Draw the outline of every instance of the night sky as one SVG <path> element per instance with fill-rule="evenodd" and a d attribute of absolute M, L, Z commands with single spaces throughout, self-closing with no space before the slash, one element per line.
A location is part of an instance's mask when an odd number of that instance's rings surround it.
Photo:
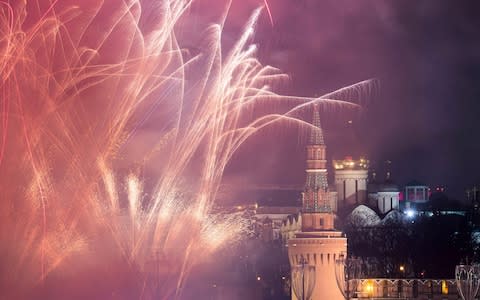
<path fill-rule="evenodd" d="M 446 185 L 449 196 L 462 200 L 466 186 L 480 183 L 480 140 L 477 134 L 480 128 L 477 116 L 480 112 L 480 3 L 476 1 L 392 1 L 347 1 L 273 0 L 269 2 L 274 22 L 272 27 L 266 13 L 259 22 L 255 39 L 260 48 L 259 55 L 263 62 L 278 67 L 292 77 L 284 90 L 288 94 L 306 96 L 319 95 L 362 80 L 375 78 L 380 81 L 379 94 L 373 96 L 363 113 L 353 116 L 342 112 L 322 114 L 329 155 L 337 159 L 347 155 L 367 155 L 381 176 L 383 161 L 392 160 L 392 177 L 400 186 L 414 179 L 432 185 Z M 250 142 L 238 156 L 247 176 L 252 176 L 254 182 L 301 183 L 304 179 L 303 171 L 304 165 L 303 141 L 287 130 L 285 134 L 263 135 L 269 137 Z M 231 8 L 225 36 L 226 41 L 237 32 L 252 10 L 262 1 L 234 1 Z M 256 159 L 251 158 L 252 151 L 259 153 Z M 346 121 L 350 119 L 355 120 L 350 126 Z"/>

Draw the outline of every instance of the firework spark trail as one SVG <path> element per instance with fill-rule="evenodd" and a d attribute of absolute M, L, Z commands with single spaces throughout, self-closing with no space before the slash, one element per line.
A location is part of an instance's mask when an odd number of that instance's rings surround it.
<path fill-rule="evenodd" d="M 264 4 L 266 9 L 268 13 L 269 19 L 272 26 L 274 26 L 273 16 L 272 15 L 271 11 L 270 6 L 267 0 L 264 0 Z"/>
<path fill-rule="evenodd" d="M 37 0 L 15 5 L 0 3 L 0 53 L 2 109 L 0 161 L 0 185 L 5 197 L 1 203 L 0 256 L 9 258 L 2 261 L 1 282 L 15 299 L 34 294 L 38 284 L 65 278 L 74 282 L 73 294 L 86 289 L 74 274 L 87 273 L 89 278 L 108 285 L 116 283 L 115 270 L 141 278 L 138 290 L 142 297 L 170 298 L 181 293 L 181 289 L 193 267 L 228 242 L 238 238 L 247 225 L 237 217 L 220 216 L 212 211 L 223 173 L 233 154 L 244 141 L 263 128 L 279 122 L 295 122 L 303 126 L 311 126 L 297 118 L 297 113 L 313 103 L 335 106 L 357 106 L 336 99 L 354 100 L 369 92 L 373 82 L 363 82 L 314 99 L 276 95 L 270 88 L 287 77 L 275 68 L 261 65 L 255 57 L 256 46 L 249 44 L 261 10 L 254 11 L 238 40 L 225 57 L 220 43 L 223 25 L 214 24 L 207 28 L 199 54 L 189 58 L 176 36 L 175 27 L 182 19 L 191 3 L 187 0 L 164 0 L 147 13 L 140 0 L 120 1 L 91 0 L 82 2 Z M 159 115 L 168 115 L 159 119 L 158 141 L 138 159 L 143 165 L 128 166 L 127 175 L 122 174 L 123 148 L 135 148 L 135 133 L 151 118 Z M 284 103 L 293 108 L 284 114 L 267 114 L 257 118 L 246 118 L 258 105 Z M 157 157 L 161 157 L 158 167 L 161 177 L 142 182 L 148 165 Z M 193 183 L 185 180 L 193 175 L 197 178 Z M 161 289 L 158 282 L 165 282 Z"/>

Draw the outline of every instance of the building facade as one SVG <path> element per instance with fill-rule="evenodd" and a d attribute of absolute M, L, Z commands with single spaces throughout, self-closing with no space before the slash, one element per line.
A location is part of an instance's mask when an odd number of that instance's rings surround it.
<path fill-rule="evenodd" d="M 261 206 L 256 208 L 254 217 L 255 221 L 255 230 L 258 235 L 265 241 L 271 241 L 285 238 L 284 237 L 284 233 L 282 231 L 282 227 L 284 227 L 285 220 L 288 220 L 288 217 L 292 215 L 298 215 L 300 208 L 298 207 L 269 207 Z"/>
<path fill-rule="evenodd" d="M 376 182 L 374 177 L 373 181 L 368 187 L 368 198 L 369 206 L 376 207 L 381 214 L 385 214 L 393 210 L 400 210 L 400 190 L 398 186 L 391 180 L 390 176 L 390 172 L 387 172 L 386 178 L 384 182 L 380 183 Z"/>
<path fill-rule="evenodd" d="M 454 279 L 401 279 L 372 278 L 368 279 L 362 279 L 357 283 L 357 290 L 354 297 L 350 299 L 376 299 L 380 300 L 393 299 L 432 300 L 458 300 L 462 299 L 459 295 L 456 283 Z"/>
<path fill-rule="evenodd" d="M 407 210 L 410 209 L 414 209 L 418 206 L 422 207 L 421 206 L 429 202 L 430 192 L 430 188 L 426 185 L 416 181 L 408 182 L 405 187 L 404 198 L 404 202 L 403 209 Z"/>
<path fill-rule="evenodd" d="M 365 158 L 361 158 L 358 160 L 353 160 L 352 157 L 347 157 L 343 160 L 334 160 L 333 163 L 336 190 L 338 195 L 338 206 L 340 209 L 344 207 L 349 207 L 357 205 L 366 204 L 367 200 L 368 169 L 369 165 Z"/>

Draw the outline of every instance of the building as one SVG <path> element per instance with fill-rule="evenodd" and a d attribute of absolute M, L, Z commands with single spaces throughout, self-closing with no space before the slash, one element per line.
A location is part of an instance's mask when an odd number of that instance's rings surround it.
<path fill-rule="evenodd" d="M 369 205 L 377 209 L 381 214 L 385 214 L 392 210 L 397 209 L 398 211 L 400 204 L 400 190 L 398 186 L 391 180 L 391 173 L 387 172 L 385 181 L 380 183 L 377 182 L 374 173 L 372 183 L 368 185 L 368 197 Z"/>
<path fill-rule="evenodd" d="M 420 205 L 427 203 L 429 201 L 430 193 L 430 189 L 428 186 L 417 181 L 412 181 L 405 185 L 404 202 L 404 208 L 407 209 L 413 208 Z"/>
<path fill-rule="evenodd" d="M 306 182 L 303 195 L 301 226 L 301 232 L 297 233 L 294 238 L 288 239 L 288 255 L 293 277 L 293 270 L 303 262 L 314 267 L 315 285 L 310 299 L 317 300 L 343 300 L 343 296 L 337 286 L 335 272 L 335 263 L 336 259 L 347 253 L 347 241 L 342 232 L 335 230 L 334 225 L 335 218 L 333 201 L 336 194 L 329 191 L 326 164 L 326 148 L 320 123 L 318 108 L 315 104 L 313 115 L 313 123 L 315 127 L 310 133 L 310 140 L 307 146 L 306 175 Z M 297 299 L 294 292 L 292 292 L 292 299 Z"/>
<path fill-rule="evenodd" d="M 480 224 L 480 190 L 476 185 L 472 187 L 467 189 L 466 190 L 465 192 L 467 203 L 470 203 L 471 207 L 472 223 L 477 226 Z"/>
<path fill-rule="evenodd" d="M 366 204 L 367 200 L 367 194 L 368 172 L 369 162 L 365 158 L 361 158 L 358 160 L 353 160 L 352 157 L 347 157 L 342 160 L 334 160 L 333 163 L 336 190 L 338 195 L 338 205 L 339 209 L 346 207 L 356 206 L 362 204 Z"/>
<path fill-rule="evenodd" d="M 297 214 L 288 216 L 285 220 L 284 220 L 280 229 L 280 236 L 282 240 L 285 244 L 289 239 L 294 238 L 296 234 L 301 232 L 301 226 L 302 222 L 301 218 L 301 214 Z"/>
<path fill-rule="evenodd" d="M 465 190 L 465 192 L 467 203 L 470 203 L 472 207 L 475 212 L 479 212 L 478 211 L 480 207 L 480 189 L 476 186 L 471 187 L 473 188 L 469 188 Z"/>
<path fill-rule="evenodd" d="M 372 300 L 376 299 L 380 300 L 395 299 L 413 299 L 450 300 L 458 300 L 462 299 L 459 295 L 456 283 L 454 279 L 396 279 L 374 278 L 370 278 L 368 279 L 362 279 L 357 283 L 358 288 L 353 299 L 368 299 Z"/>
<path fill-rule="evenodd" d="M 285 221 L 289 219 L 287 218 L 292 215 L 298 215 L 300 208 L 295 206 L 293 207 L 261 206 L 257 208 L 256 207 L 254 216 L 255 220 L 255 229 L 258 235 L 265 241 L 270 241 L 277 240 L 283 237 L 281 233 L 281 228 Z"/>

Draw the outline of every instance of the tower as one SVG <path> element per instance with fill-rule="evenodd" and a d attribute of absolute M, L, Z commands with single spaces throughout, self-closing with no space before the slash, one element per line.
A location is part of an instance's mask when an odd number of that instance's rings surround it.
<path fill-rule="evenodd" d="M 310 133 L 309 143 L 306 148 L 307 155 L 306 160 L 306 182 L 303 194 L 302 219 L 302 231 L 296 234 L 294 238 L 288 240 L 288 250 L 289 260 L 292 267 L 305 260 L 309 265 L 315 266 L 315 273 L 316 281 L 311 300 L 343 300 L 343 296 L 337 286 L 335 275 L 335 260 L 342 255 L 346 255 L 347 247 L 347 240 L 340 231 L 335 230 L 334 226 L 336 202 L 336 193 L 329 191 L 326 164 L 326 148 L 320 121 L 318 108 L 315 104 L 313 112 L 313 128 Z M 292 299 L 297 299 L 292 292 Z"/>
<path fill-rule="evenodd" d="M 314 105 L 313 120 L 312 124 L 314 127 L 310 132 L 309 144 L 306 147 L 306 181 L 303 194 L 302 227 L 302 232 L 315 231 L 333 228 L 334 224 L 334 214 L 331 212 L 336 211 L 336 193 L 329 190 L 327 171 L 326 148 L 317 105 Z"/>
<path fill-rule="evenodd" d="M 353 160 L 352 157 L 347 157 L 343 160 L 334 160 L 333 162 L 335 179 L 335 184 L 338 195 L 338 204 L 339 208 L 348 207 L 352 208 L 357 205 L 366 204 L 367 200 L 368 166 L 368 160 L 361 158 L 358 160 Z"/>

